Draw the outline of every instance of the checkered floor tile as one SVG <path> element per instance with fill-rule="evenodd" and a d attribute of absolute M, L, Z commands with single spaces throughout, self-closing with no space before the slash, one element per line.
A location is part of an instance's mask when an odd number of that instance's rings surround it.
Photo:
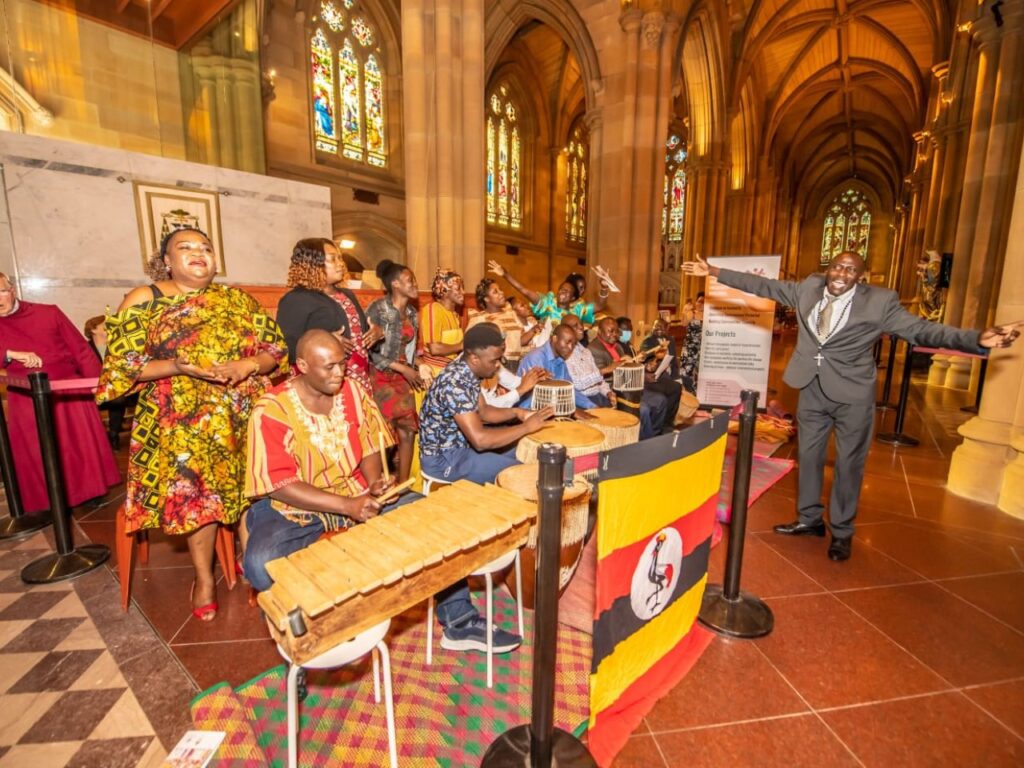
<path fill-rule="evenodd" d="M 52 550 L 45 536 L 38 534 L 23 542 L 0 542 L 0 768 L 16 766 L 138 768 L 158 765 L 167 753 L 71 582 L 31 587 L 21 582 L 19 571 L 25 565 Z"/>

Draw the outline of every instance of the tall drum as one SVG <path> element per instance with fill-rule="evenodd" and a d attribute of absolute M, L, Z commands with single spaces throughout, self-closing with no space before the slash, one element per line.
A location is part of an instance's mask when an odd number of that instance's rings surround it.
<path fill-rule="evenodd" d="M 600 448 L 604 451 L 639 442 L 640 422 L 638 417 L 630 413 L 611 408 L 596 408 L 588 410 L 586 414 L 594 418 L 587 423 L 605 434 L 605 441 Z"/>
<path fill-rule="evenodd" d="M 588 527 L 589 502 L 591 495 L 590 486 L 585 480 L 575 479 L 571 486 L 564 490 L 561 511 L 561 544 L 559 562 L 559 590 L 564 590 L 575 572 L 581 556 Z M 538 463 L 516 465 L 505 469 L 497 475 L 496 484 L 529 502 L 536 503 L 538 499 Z M 539 519 L 531 528 L 526 546 L 521 552 L 523 594 L 521 598 L 524 607 L 534 609 L 535 588 L 535 568 Z M 514 590 L 514 580 L 510 580 L 509 588 Z"/>
<path fill-rule="evenodd" d="M 606 437 L 600 430 L 576 421 L 565 422 L 548 422 L 538 431 L 521 439 L 516 447 L 516 458 L 523 463 L 536 462 L 540 445 L 547 442 L 560 444 L 566 447 L 569 458 L 587 455 L 599 451 Z"/>
<path fill-rule="evenodd" d="M 645 369 L 643 364 L 623 364 L 613 370 L 612 388 L 616 395 L 617 401 L 617 409 L 638 416 L 645 380 Z"/>

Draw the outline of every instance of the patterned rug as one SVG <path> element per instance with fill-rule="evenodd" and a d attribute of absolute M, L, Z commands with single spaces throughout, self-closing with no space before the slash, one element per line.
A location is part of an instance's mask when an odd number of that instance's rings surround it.
<path fill-rule="evenodd" d="M 514 653 L 495 656 L 493 689 L 486 689 L 486 660 L 483 654 L 450 652 L 439 647 L 440 632 L 434 632 L 434 665 L 425 663 L 425 609 L 414 611 L 393 620 L 387 639 L 391 659 L 399 765 L 448 767 L 476 766 L 492 741 L 507 729 L 529 721 L 532 672 L 532 611 L 525 612 L 525 643 Z M 368 659 L 352 667 L 330 672 L 309 672 L 307 697 L 300 707 L 299 764 L 305 766 L 346 766 L 376 768 L 387 765 L 387 740 L 384 705 L 374 703 L 371 666 Z M 284 766 L 287 758 L 285 668 L 282 664 L 234 690 L 225 684 L 209 689 L 193 701 L 192 714 L 196 729 L 225 731 L 229 734 L 211 765 L 219 767 Z M 573 732 L 588 718 L 588 677 L 590 661 L 590 637 L 568 627 L 559 627 L 556 672 L 556 726 Z M 515 604 L 503 589 L 495 592 L 495 620 L 506 629 L 516 629 Z"/>
<path fill-rule="evenodd" d="M 763 457 L 755 453 L 752 463 L 748 503 L 748 507 L 793 469 L 796 463 L 792 460 Z M 731 504 L 734 474 L 735 451 L 731 449 L 726 453 L 717 511 L 717 519 L 723 523 L 728 523 L 731 518 Z"/>

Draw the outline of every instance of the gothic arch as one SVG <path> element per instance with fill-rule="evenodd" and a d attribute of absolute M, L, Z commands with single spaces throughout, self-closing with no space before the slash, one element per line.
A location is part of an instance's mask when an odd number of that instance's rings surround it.
<path fill-rule="evenodd" d="M 492 0 L 488 5 L 485 22 L 485 69 L 487 82 L 492 82 L 494 71 L 506 47 L 520 28 L 532 21 L 539 21 L 551 27 L 558 33 L 580 65 L 585 89 L 587 110 L 597 108 L 597 94 L 603 87 L 598 56 L 586 24 L 570 0 Z"/>
<path fill-rule="evenodd" d="M 709 156 L 715 144 L 724 143 L 727 134 L 726 107 L 720 38 L 717 19 L 709 8 L 703 4 L 695 8 L 687 21 L 679 38 L 675 59 L 679 64 L 679 71 L 684 84 L 689 122 L 689 143 L 693 157 Z"/>

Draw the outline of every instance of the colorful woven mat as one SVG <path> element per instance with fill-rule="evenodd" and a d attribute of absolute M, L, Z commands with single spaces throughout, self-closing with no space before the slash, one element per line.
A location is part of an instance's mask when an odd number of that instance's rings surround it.
<path fill-rule="evenodd" d="M 509 728 L 529 721 L 532 672 L 532 612 L 525 611 L 524 645 L 513 653 L 494 656 L 494 688 L 486 689 L 486 658 L 483 654 L 450 652 L 440 648 L 440 627 L 434 634 L 433 665 L 425 664 L 425 609 L 416 609 L 394 620 L 386 639 L 391 658 L 399 764 L 403 767 L 436 766 L 451 768 L 477 765 L 492 740 Z M 306 766 L 344 766 L 376 768 L 387 765 L 387 737 L 384 704 L 374 704 L 370 658 L 341 670 L 308 673 L 308 696 L 300 705 L 299 765 Z M 196 729 L 228 731 L 228 737 L 211 766 L 246 768 L 264 765 L 283 766 L 287 758 L 285 667 L 279 666 L 233 691 L 226 684 L 209 689 L 193 701 L 192 714 Z M 559 627 L 556 673 L 556 726 L 573 732 L 588 718 L 588 677 L 590 662 L 590 637 L 570 628 Z M 504 590 L 495 590 L 495 622 L 511 632 L 516 629 L 515 603 Z M 252 736 L 259 751 L 253 750 Z"/>

